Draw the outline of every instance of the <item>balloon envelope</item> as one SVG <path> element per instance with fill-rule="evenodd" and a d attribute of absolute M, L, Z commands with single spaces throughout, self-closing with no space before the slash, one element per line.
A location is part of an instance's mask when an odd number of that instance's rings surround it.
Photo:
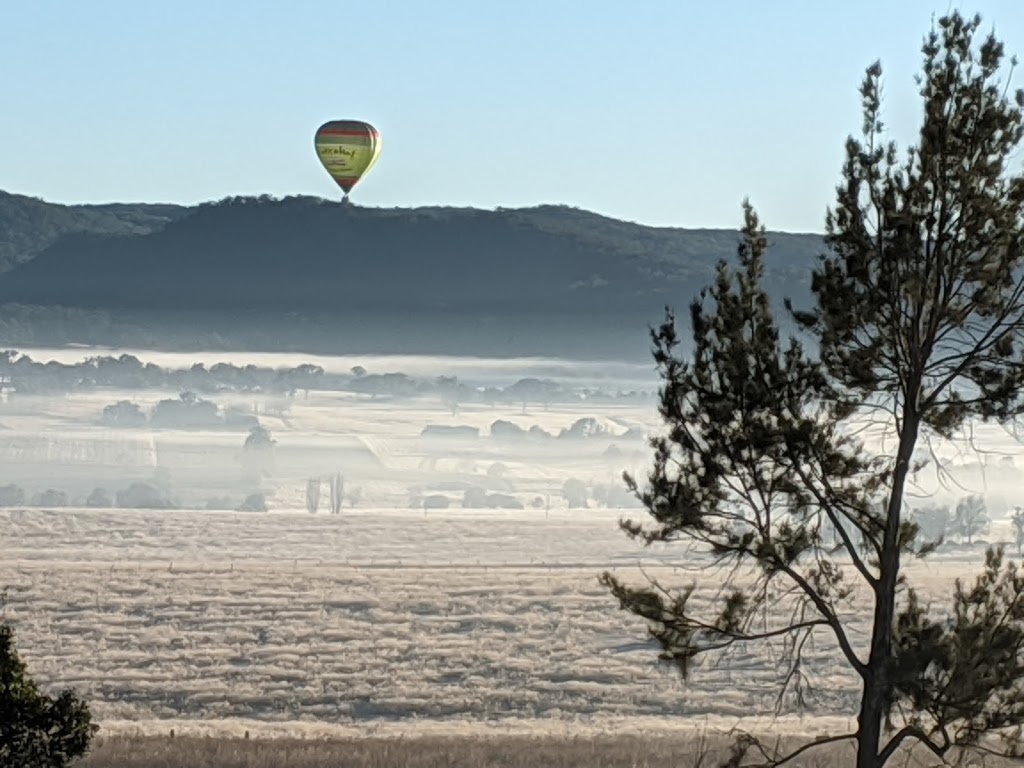
<path fill-rule="evenodd" d="M 334 120 L 326 123 L 317 130 L 314 143 L 318 157 L 327 171 L 347 196 L 353 188 L 374 164 L 380 152 L 381 140 L 379 132 L 371 125 L 365 122 L 353 120 Z"/>

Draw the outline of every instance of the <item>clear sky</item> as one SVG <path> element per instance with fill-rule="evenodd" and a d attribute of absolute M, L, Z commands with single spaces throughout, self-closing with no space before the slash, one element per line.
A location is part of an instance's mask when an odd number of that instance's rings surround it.
<path fill-rule="evenodd" d="M 562 203 L 641 223 L 690 227 L 738 227 L 742 200 L 748 194 L 771 230 L 820 231 L 839 176 L 845 137 L 861 126 L 857 90 L 866 66 L 880 57 L 886 74 L 887 118 L 901 142 L 912 139 L 919 106 L 913 79 L 933 12 L 980 12 L 1012 52 L 1024 57 L 1024 2 L 1017 0 L 962 2 L 910 0 L 703 0 L 514 0 L 245 0 L 0 0 L 0 189 L 60 202 L 136 201 L 194 203 L 237 194 L 341 196 L 315 156 L 311 136 L 324 120 L 340 118 L 366 119 L 382 131 L 383 151 L 377 164 L 353 192 L 353 201 L 370 206 L 456 205 L 489 208 Z"/>

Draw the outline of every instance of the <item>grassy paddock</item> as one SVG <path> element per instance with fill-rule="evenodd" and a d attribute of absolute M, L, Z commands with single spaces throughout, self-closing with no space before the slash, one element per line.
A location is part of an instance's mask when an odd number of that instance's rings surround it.
<path fill-rule="evenodd" d="M 630 736 L 576 737 L 546 735 L 447 736 L 373 737 L 338 739 L 251 739 L 180 736 L 174 738 L 115 736 L 98 740 L 90 756 L 76 764 L 76 768 L 478 768 L 489 766 L 514 768 L 630 768 L 698 765 L 699 743 L 689 736 L 639 738 Z"/>
<path fill-rule="evenodd" d="M 607 734 L 600 736 L 457 735 L 405 737 L 369 737 L 317 739 L 251 739 L 202 736 L 112 736 L 98 739 L 90 755 L 77 763 L 75 768 L 499 768 L 713 768 L 725 754 L 726 742 L 719 737 L 709 743 L 694 735 L 644 736 Z M 852 748 L 840 745 L 816 749 L 786 765 L 808 768 L 842 767 L 854 764 Z M 923 754 L 900 756 L 890 764 L 895 768 L 929 768 L 940 764 Z M 990 758 L 983 763 L 970 763 L 991 768 L 1010 764 Z"/>

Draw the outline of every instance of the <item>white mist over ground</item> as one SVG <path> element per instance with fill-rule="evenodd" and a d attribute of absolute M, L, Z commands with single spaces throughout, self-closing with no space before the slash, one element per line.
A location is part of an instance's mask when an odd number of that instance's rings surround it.
<path fill-rule="evenodd" d="M 226 732 L 248 729 L 278 735 L 456 730 L 488 726 L 516 731 L 603 728 L 627 722 L 660 728 L 709 721 L 727 727 L 754 714 L 771 714 L 781 672 L 776 648 L 739 649 L 701 665 L 685 687 L 674 671 L 659 666 L 642 624 L 620 610 L 596 578 L 606 569 L 640 583 L 646 571 L 681 587 L 694 578 L 706 585 L 696 599 L 707 602 L 722 579 L 704 560 L 678 547 L 640 548 L 616 527 L 621 516 L 645 517 L 611 494 L 624 468 L 643 476 L 652 458 L 642 435 L 661 431 L 655 406 L 582 401 L 547 407 L 467 404 L 454 415 L 436 398 L 390 400 L 341 392 L 301 392 L 287 402 L 259 393 L 210 395 L 217 404 L 253 407 L 276 441 L 273 469 L 261 482 L 269 513 L 203 510 L 208 498 L 242 498 L 247 482 L 239 457 L 245 432 L 110 428 L 96 425 L 104 406 L 125 398 L 147 407 L 175 392 L 93 390 L 60 397 L 14 396 L 0 404 L 0 485 L 16 483 L 35 493 L 50 487 L 67 493 L 76 506 L 0 508 L 0 584 L 9 590 L 4 615 L 15 625 L 24 659 L 47 690 L 71 684 L 93 703 L 97 719 L 108 730 Z M 279 366 L 312 363 L 340 372 L 359 364 L 372 372 L 394 371 L 427 378 L 452 374 L 471 384 L 505 386 L 528 375 L 612 391 L 657 388 L 652 368 L 539 360 L 192 354 L 62 350 L 63 362 L 125 352 L 166 367 L 225 362 Z M 984 428 L 972 439 L 992 455 L 970 452 L 971 441 L 942 448 L 963 487 L 936 488 L 946 501 L 974 491 L 988 498 L 995 523 L 983 541 L 1012 540 L 1006 514 L 1019 488 L 1020 444 L 1000 428 Z M 813 710 L 798 720 L 791 708 L 783 722 L 809 733 L 855 711 L 856 682 L 837 661 L 833 643 L 822 633 L 807 654 Z M 956 578 L 971 579 L 981 566 L 983 542 L 908 564 L 910 580 L 941 610 Z M 85 508 L 80 500 L 98 485 L 112 491 L 134 480 L 159 483 L 186 508 L 167 510 Z M 338 472 L 358 495 L 338 515 L 305 511 L 306 482 Z M 605 428 L 598 435 L 538 441 L 496 439 L 488 430 L 497 419 L 558 434 L 584 417 Z M 461 503 L 469 487 L 516 499 L 522 509 L 467 509 Z M 428 425 L 475 426 L 478 437 L 423 438 Z M 561 491 L 572 477 L 589 488 L 588 508 L 570 508 Z M 866 643 L 866 612 L 854 621 L 856 646 Z M 445 497 L 449 508 L 422 509 L 426 496 Z M 57 359 L 47 350 L 22 350 L 36 360 Z"/>

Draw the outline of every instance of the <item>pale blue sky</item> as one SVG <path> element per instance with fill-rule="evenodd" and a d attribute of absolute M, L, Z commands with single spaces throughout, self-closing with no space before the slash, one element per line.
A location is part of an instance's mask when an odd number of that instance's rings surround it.
<path fill-rule="evenodd" d="M 302 193 L 340 199 L 340 192 L 319 165 L 311 145 L 314 129 L 330 118 L 367 119 L 383 133 L 383 152 L 377 165 L 353 192 L 353 201 L 370 206 L 458 205 L 488 208 L 563 203 L 642 223 L 692 227 L 739 226 L 741 200 L 748 194 L 771 230 L 820 231 L 840 170 L 844 138 L 861 126 L 857 91 L 865 66 L 880 57 L 886 70 L 887 117 L 906 141 L 919 118 L 915 86 L 920 44 L 934 14 L 956 6 L 966 13 L 980 12 L 1013 52 L 1024 58 L 1024 1 L 978 0 L 975 4 L 897 0 L 658 1 L 550 0 L 288 0 L 167 0 L 0 0 L 0 189 L 60 202 L 142 201 L 192 203 L 234 195 Z"/>

